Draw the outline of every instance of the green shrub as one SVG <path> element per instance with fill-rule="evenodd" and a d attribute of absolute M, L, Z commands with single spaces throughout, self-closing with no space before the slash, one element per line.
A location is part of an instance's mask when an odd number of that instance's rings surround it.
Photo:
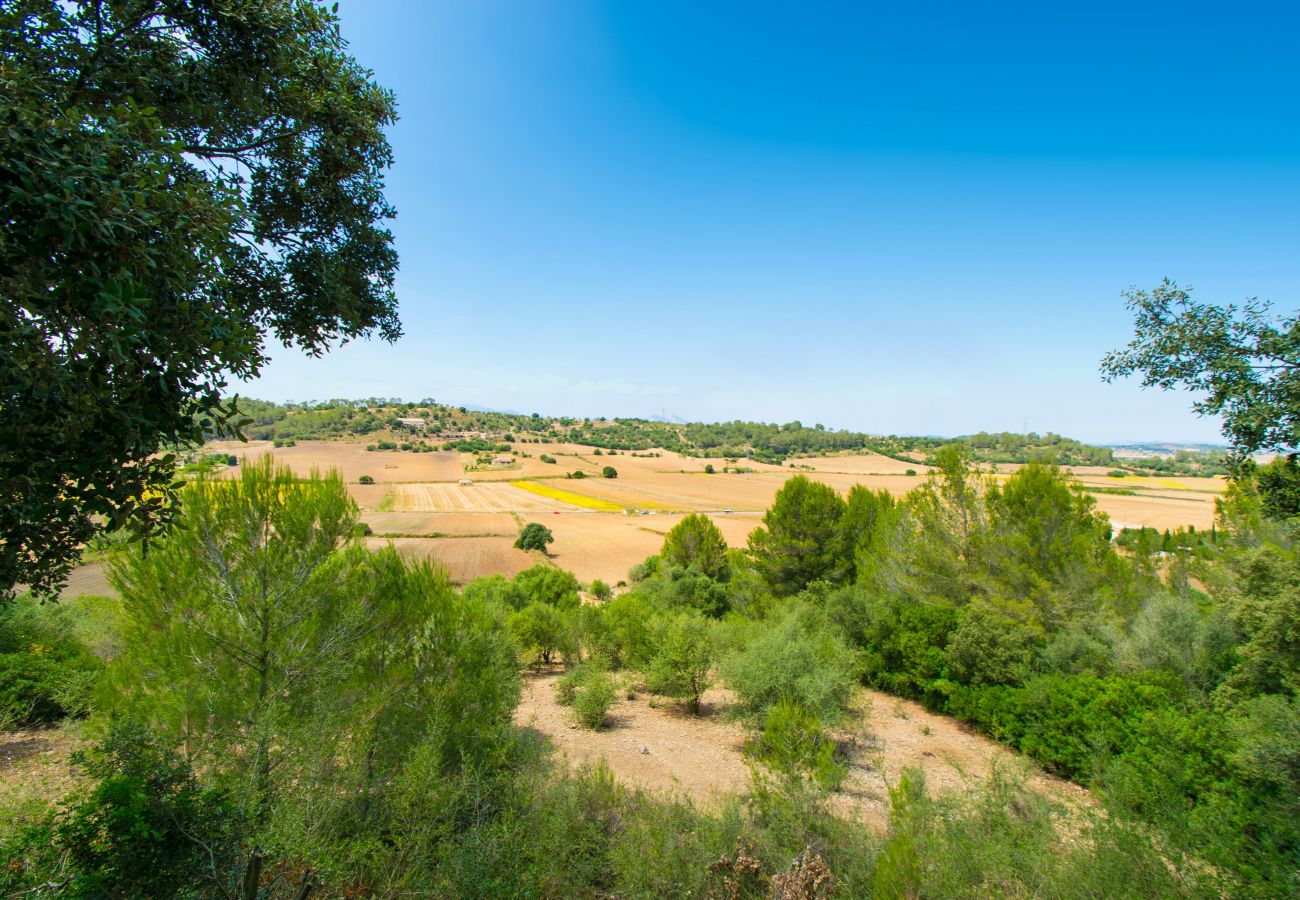
<path fill-rule="evenodd" d="M 91 654 L 78 627 L 79 602 L 72 601 L 62 604 L 41 604 L 27 596 L 0 605 L 0 730 L 53 722 L 68 716 L 82 716 L 89 712 L 92 695 L 104 667 L 102 661 Z M 96 637 L 86 632 L 85 637 Z"/>
<path fill-rule="evenodd" d="M 376 483 L 372 475 L 364 474 L 358 477 L 358 484 L 368 485 Z"/>
<path fill-rule="evenodd" d="M 541 454 L 539 458 L 541 462 L 549 464 L 556 464 L 557 460 L 553 457 L 549 455 L 545 454 Z"/>
<path fill-rule="evenodd" d="M 563 706 L 573 706 L 578 690 L 585 684 L 592 674 L 602 671 L 598 666 L 585 663 L 573 667 L 555 681 L 554 694 L 556 702 Z"/>
<path fill-rule="evenodd" d="M 794 700 L 821 721 L 833 723 L 842 718 L 857 680 L 859 665 L 856 654 L 829 632 L 802 624 L 794 614 L 788 614 L 785 618 L 767 626 L 746 648 L 723 660 L 721 668 L 723 679 L 736 692 L 738 710 L 758 720 L 766 715 L 768 709 L 784 699 Z"/>
<path fill-rule="evenodd" d="M 613 479 L 618 477 L 617 470 L 612 466 L 604 466 L 601 471 L 602 477 L 608 479 Z"/>
<path fill-rule="evenodd" d="M 768 709 L 761 733 L 747 744 L 746 750 L 749 755 L 786 779 L 806 778 L 824 790 L 834 790 L 842 783 L 847 773 L 847 767 L 837 760 L 835 742 L 826 734 L 817 718 L 809 713 L 796 700 L 784 698 Z"/>
<path fill-rule="evenodd" d="M 571 473 L 568 477 L 575 479 L 584 479 L 588 476 L 583 471 L 579 470 Z"/>
<path fill-rule="evenodd" d="M 600 671 L 592 671 L 587 674 L 575 691 L 572 707 L 577 721 L 586 728 L 598 729 L 604 726 L 608 712 L 617 700 L 617 694 L 612 680 L 608 674 Z"/>
<path fill-rule="evenodd" d="M 88 794 L 49 820 L 20 833 L 0 851 L 5 866 L 0 871 L 0 888 L 9 893 L 42 894 L 45 882 L 65 882 L 62 892 L 75 897 L 184 897 L 204 895 L 215 884 L 226 886 L 239 866 L 240 810 L 219 791 L 203 789 L 186 763 L 139 726 L 118 721 L 100 746 L 74 756 L 75 763 L 95 782 Z"/>
<path fill-rule="evenodd" d="M 602 602 L 608 601 L 612 595 L 612 591 L 609 585 L 602 580 L 597 578 L 592 581 L 589 588 L 589 592 L 595 600 Z"/>
<path fill-rule="evenodd" d="M 710 674 L 715 657 L 709 620 L 697 614 L 680 614 L 661 622 L 655 637 L 656 650 L 651 660 L 647 674 L 647 685 L 651 691 L 684 702 L 693 714 L 699 715 L 701 694 L 711 685 Z"/>

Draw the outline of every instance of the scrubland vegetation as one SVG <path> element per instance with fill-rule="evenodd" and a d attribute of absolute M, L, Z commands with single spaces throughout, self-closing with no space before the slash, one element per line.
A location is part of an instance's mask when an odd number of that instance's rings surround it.
<path fill-rule="evenodd" d="M 265 458 L 224 482 L 200 474 L 185 490 L 182 527 L 145 548 L 127 542 L 109 551 L 120 601 L 12 602 L 0 616 L 0 700 L 8 726 L 81 718 L 88 745 L 75 761 L 85 787 L 14 812 L 1 849 L 6 890 L 149 896 L 439 893 L 464 896 L 769 895 L 775 878 L 819 880 L 844 896 L 940 896 L 1010 892 L 1060 896 L 1275 895 L 1296 889 L 1300 661 L 1292 639 L 1300 573 L 1285 491 L 1269 475 L 1238 480 L 1223 506 L 1219 540 L 1166 556 L 1139 540 L 1120 550 L 1088 497 L 1051 465 L 1029 465 L 1002 482 L 980 475 L 959 447 L 941 452 L 938 470 L 902 500 L 856 487 L 847 497 L 798 475 L 787 482 L 745 551 L 730 550 L 706 516 L 687 516 L 614 595 L 547 565 L 453 589 L 439 571 L 357 544 L 355 507 L 337 477 L 295 478 Z M 578 727 L 603 728 L 624 682 L 698 713 L 702 692 L 720 683 L 736 698 L 727 713 L 751 730 L 752 792 L 713 810 L 620 787 L 608 770 L 559 768 L 534 736 L 510 724 L 523 666 L 566 668 L 559 687 Z M 997 778 L 965 797 L 929 798 L 917 772 L 893 787 L 891 826 L 885 835 L 833 814 L 828 799 L 844 777 L 844 759 L 832 736 L 860 682 L 926 703 L 1021 751 L 1047 769 L 1091 787 L 1104 811 L 1058 810 L 1013 779 Z"/>
<path fill-rule="evenodd" d="M 279 0 L 171 3 L 18 0 L 0 5 L 0 291 L 5 325 L 0 391 L 0 730 L 61 728 L 78 747 L 57 789 L 24 793 L 0 812 L 0 893 L 7 897 L 592 897 L 1271 897 L 1300 895 L 1300 468 L 1292 455 L 1255 467 L 1249 455 L 1300 447 L 1300 326 L 1253 300 L 1241 308 L 1199 305 L 1172 282 L 1128 295 L 1137 337 L 1103 361 L 1103 375 L 1195 390 L 1197 411 L 1223 417 L 1233 478 L 1212 533 L 1134 531 L 1121 541 L 1062 464 L 1117 465 L 1109 453 L 1054 435 L 976 435 L 964 440 L 882 437 L 791 423 L 690 424 L 514 415 L 377 399 L 282 406 L 227 397 L 228 378 L 254 378 L 268 362 L 268 339 L 317 355 L 342 339 L 400 337 L 385 174 L 396 102 L 349 53 L 332 10 Z M 550 529 L 530 522 L 517 539 L 539 564 L 455 588 L 444 570 L 366 543 L 355 499 L 338 473 L 298 475 L 273 460 L 174 455 L 241 432 L 289 449 L 302 439 L 369 435 L 380 512 L 398 493 L 432 495 L 436 481 L 384 487 L 390 454 L 419 453 L 424 471 L 442 470 L 441 451 L 525 456 L 528 444 L 583 444 L 595 454 L 660 458 L 663 450 L 728 461 L 707 485 L 794 457 L 867 449 L 932 466 L 905 496 L 791 477 L 743 548 L 730 548 L 710 518 L 687 515 L 618 586 L 580 580 L 552 564 Z M 710 805 L 625 788 L 603 764 L 572 770 L 552 755 L 544 735 L 514 722 L 526 669 L 554 672 L 574 729 L 616 729 L 618 697 L 647 690 L 685 716 L 724 715 L 747 733 L 748 789 Z M 1091 791 L 1092 803 L 1060 806 L 1001 773 L 963 793 L 931 796 L 918 770 L 890 783 L 888 827 L 876 831 L 836 803 L 854 757 L 837 739 L 864 684 L 958 719 Z M 73 564 L 92 555 L 106 564 L 116 596 L 54 601 Z M 612 512 L 627 506 L 525 479 L 520 495 Z M 631 479 L 604 465 L 596 488 L 622 491 Z M 995 462 L 1027 463 L 1004 479 L 983 471 Z M 718 710 L 702 700 L 718 684 L 727 689 Z"/>

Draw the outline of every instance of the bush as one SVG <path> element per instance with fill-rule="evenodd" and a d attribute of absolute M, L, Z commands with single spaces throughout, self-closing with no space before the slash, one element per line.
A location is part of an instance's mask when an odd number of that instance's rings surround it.
<path fill-rule="evenodd" d="M 555 701 L 562 706 L 573 706 L 577 691 L 585 682 L 592 670 L 586 663 L 574 667 L 557 679 L 554 689 Z"/>
<path fill-rule="evenodd" d="M 5 868 L 0 873 L 0 887 L 7 893 L 43 893 L 43 882 L 66 881 L 63 892 L 76 897 L 168 897 L 204 895 L 215 884 L 226 885 L 238 866 L 240 810 L 219 791 L 201 789 L 188 765 L 138 725 L 115 722 L 103 743 L 90 751 L 74 754 L 74 762 L 96 782 L 87 796 L 49 820 L 26 831 L 4 847 Z"/>
<path fill-rule="evenodd" d="M 593 598 L 602 602 L 609 600 L 612 595 L 612 591 L 609 585 L 600 579 L 594 579 L 591 583 L 589 591 Z"/>
<path fill-rule="evenodd" d="M 704 468 L 705 474 L 715 474 L 715 467 L 711 464 L 706 464 Z"/>
<path fill-rule="evenodd" d="M 569 630 L 564 617 L 557 607 L 541 602 L 533 602 L 508 617 L 507 626 L 522 656 L 529 658 L 537 665 L 549 665 L 557 652 L 569 657 L 573 650 L 568 642 Z"/>
<path fill-rule="evenodd" d="M 588 476 L 583 471 L 580 470 L 570 473 L 568 477 L 575 479 L 584 479 Z"/>
<path fill-rule="evenodd" d="M 613 479 L 618 477 L 617 470 L 612 466 L 606 466 L 601 470 L 602 477 L 609 479 Z"/>
<path fill-rule="evenodd" d="M 618 699 L 613 682 L 609 675 L 601 671 L 590 671 L 582 680 L 574 694 L 572 707 L 578 722 L 586 728 L 597 729 L 603 727 L 609 710 Z"/>
<path fill-rule="evenodd" d="M 760 721 L 769 709 L 785 698 L 793 700 L 821 721 L 833 723 L 842 718 L 857 678 L 859 666 L 855 653 L 829 633 L 804 626 L 793 613 L 765 628 L 747 647 L 724 660 L 721 669 L 724 680 L 737 693 L 738 709 Z"/>
<path fill-rule="evenodd" d="M 685 703 L 693 714 L 699 715 L 701 695 L 711 684 L 710 675 L 715 655 L 709 621 L 696 614 L 681 614 L 661 622 L 656 637 L 656 650 L 651 660 L 647 677 L 647 685 L 650 690 Z"/>
<path fill-rule="evenodd" d="M 73 606 L 66 604 L 40 604 L 28 596 L 0 605 L 0 730 L 53 722 L 65 717 L 86 715 L 89 711 L 92 695 L 104 667 L 102 662 L 93 656 L 75 628 Z"/>
<path fill-rule="evenodd" d="M 363 474 L 358 477 L 358 483 L 366 485 L 375 484 L 374 477 L 367 474 Z"/>
<path fill-rule="evenodd" d="M 837 761 L 834 741 L 826 734 L 817 718 L 809 713 L 795 700 L 785 697 L 767 711 L 761 734 L 747 744 L 746 753 L 786 779 L 798 780 L 806 777 L 824 790 L 834 790 L 842 783 L 847 773 L 847 767 Z"/>
<path fill-rule="evenodd" d="M 908 468 L 905 472 L 905 476 L 917 476 L 917 470 L 912 468 Z"/>
<path fill-rule="evenodd" d="M 557 460 L 553 457 L 549 455 L 545 454 L 541 454 L 539 458 L 541 462 L 549 464 L 556 464 Z"/>

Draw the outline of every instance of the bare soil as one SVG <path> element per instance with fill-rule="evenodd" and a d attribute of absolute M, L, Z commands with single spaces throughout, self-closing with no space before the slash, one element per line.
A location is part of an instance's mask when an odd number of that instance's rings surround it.
<path fill-rule="evenodd" d="M 639 691 L 630 700 L 621 697 L 612 710 L 605 728 L 595 731 L 577 726 L 569 709 L 554 702 L 556 673 L 527 675 L 515 722 L 548 736 L 559 753 L 573 766 L 604 759 L 618 778 L 641 788 L 683 795 L 706 807 L 715 806 L 723 795 L 746 791 L 751 783 L 750 768 L 743 755 L 745 731 L 725 717 L 732 698 L 727 690 L 714 689 L 704 694 L 702 716 L 696 717 L 670 701 Z M 1029 787 L 1055 801 L 1074 807 L 1091 803 L 1087 790 L 1046 774 L 1012 752 L 972 732 L 954 720 L 927 712 L 917 704 L 874 691 L 861 691 L 849 721 L 835 734 L 848 751 L 849 776 L 832 802 L 839 811 L 883 830 L 888 820 L 888 787 L 898 783 L 905 769 L 916 767 L 924 771 L 928 790 L 935 796 L 966 790 L 990 777 L 996 769 L 1023 772 Z"/>

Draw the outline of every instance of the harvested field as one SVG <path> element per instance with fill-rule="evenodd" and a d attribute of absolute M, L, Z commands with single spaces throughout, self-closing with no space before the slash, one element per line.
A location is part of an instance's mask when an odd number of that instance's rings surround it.
<path fill-rule="evenodd" d="M 486 575 L 501 574 L 508 577 L 543 561 L 539 555 L 522 551 L 513 547 L 514 536 L 507 537 L 421 538 L 368 538 L 366 544 L 373 549 L 379 549 L 391 543 L 403 556 L 414 559 L 427 560 L 438 563 L 446 567 L 453 582 L 459 585 Z"/>
<path fill-rule="evenodd" d="M 628 569 L 659 549 L 664 535 L 679 519 L 678 513 L 697 511 L 711 514 L 731 546 L 741 547 L 784 483 L 803 470 L 745 462 L 756 470 L 746 474 L 703 474 L 705 464 L 726 465 L 725 460 L 708 460 L 662 451 L 660 457 L 594 455 L 594 448 L 564 443 L 515 445 L 532 456 L 515 469 L 460 474 L 459 465 L 473 456 L 447 453 L 414 454 L 366 452 L 361 444 L 306 442 L 274 452 L 303 472 L 313 464 L 352 467 L 380 462 L 368 472 L 380 482 L 372 485 L 349 484 L 349 491 L 362 509 L 362 517 L 376 533 L 415 537 L 489 535 L 483 538 L 465 537 L 454 553 L 444 547 L 439 549 L 461 580 L 494 573 L 511 574 L 521 566 L 515 551 L 503 552 L 497 543 L 517 533 L 519 516 L 544 523 L 555 532 L 554 562 L 586 582 L 596 577 L 613 582 L 626 578 Z M 1189 525 L 1208 529 L 1214 517 L 1214 500 L 1224 489 L 1224 479 L 1176 477 L 1110 477 L 1105 467 L 1073 467 L 1085 488 L 1132 490 L 1134 495 L 1093 493 L 1099 509 L 1109 514 L 1116 527 L 1147 526 L 1163 529 Z M 859 484 L 900 496 L 924 483 L 926 467 L 872 454 L 849 454 L 792 460 L 815 470 L 801 472 L 844 493 Z M 93 594 L 105 590 L 102 573 L 89 569 L 74 576 L 74 591 Z M 564 479 L 564 473 L 581 470 L 595 475 L 604 464 L 619 470 L 619 478 Z M 622 516 L 625 507 L 652 512 L 647 516 Z M 1006 477 L 1019 466 L 998 466 L 998 479 Z M 266 443 L 234 446 L 244 450 L 270 447 Z M 555 465 L 540 462 L 542 453 L 557 458 Z M 473 485 L 459 485 L 460 477 L 471 477 Z M 902 474 L 915 467 L 918 476 Z"/>
<path fill-rule="evenodd" d="M 296 473 L 304 476 L 314 467 L 323 472 L 338 469 L 345 481 L 354 482 L 362 475 L 369 475 L 379 483 L 435 481 L 455 481 L 464 475 L 460 454 L 442 451 L 423 453 L 392 451 L 366 451 L 366 443 L 311 441 L 298 442 L 296 446 L 276 448 L 266 441 L 248 443 L 226 441 L 210 443 L 209 448 L 233 454 L 247 460 L 255 459 L 269 452 L 279 463 L 287 465 Z"/>
<path fill-rule="evenodd" d="M 915 461 L 902 461 L 874 453 L 864 453 L 823 457 L 795 458 L 788 461 L 799 467 L 809 467 L 819 472 L 852 474 L 857 475 L 904 475 L 909 468 L 923 475 L 931 468 Z"/>
<path fill-rule="evenodd" d="M 68 581 L 60 596 L 65 599 L 89 595 L 109 595 L 116 596 L 116 592 L 108 582 L 107 572 L 105 563 L 97 561 L 81 565 L 72 570 L 69 576 Z"/>
<path fill-rule="evenodd" d="M 1098 509 L 1108 514 L 1116 528 L 1129 527 L 1152 527 L 1162 530 L 1193 525 L 1202 530 L 1208 530 L 1213 523 L 1215 514 L 1214 495 L 1185 492 L 1181 495 L 1170 492 L 1160 496 L 1094 494 Z"/>
<path fill-rule="evenodd" d="M 369 512 L 362 518 L 377 535 L 416 536 L 445 535 L 458 537 L 468 535 L 508 535 L 513 537 L 518 530 L 518 525 L 514 516 L 508 513 L 497 512 L 441 513 L 413 512 Z"/>
<path fill-rule="evenodd" d="M 684 794 L 708 807 L 723 794 L 747 790 L 751 780 L 742 752 L 745 734 L 741 727 L 725 721 L 723 714 L 731 699 L 728 691 L 713 688 L 703 696 L 704 716 L 693 717 L 671 703 L 640 692 L 633 701 L 621 697 L 611 711 L 606 729 L 593 731 L 575 726 L 570 711 L 554 701 L 555 674 L 528 676 L 515 722 L 545 734 L 573 766 L 604 759 L 620 781 L 644 788 Z M 905 768 L 916 766 L 925 771 L 927 788 L 933 796 L 960 791 L 988 778 L 996 768 L 1024 770 L 1031 789 L 1074 807 L 1090 803 L 1087 790 L 1045 774 L 1012 752 L 968 730 L 954 720 L 927 712 L 920 705 L 872 691 L 861 691 L 855 712 L 837 736 L 853 745 L 848 779 L 833 801 L 838 810 L 883 830 L 888 823 L 888 785 L 897 784 Z"/>
<path fill-rule="evenodd" d="M 597 578 L 613 584 L 626 579 L 629 569 L 661 550 L 665 534 L 682 519 L 674 515 L 626 516 L 621 514 L 572 512 L 555 514 L 526 514 L 524 520 L 541 523 L 552 530 L 555 540 L 548 550 L 555 565 L 572 573 L 585 583 Z M 757 516 L 719 516 L 710 516 L 718 524 L 730 546 L 743 547 L 750 531 L 760 523 Z"/>
<path fill-rule="evenodd" d="M 382 484 L 363 485 L 354 483 L 347 484 L 349 494 L 362 510 L 378 509 L 389 492 L 393 490 L 393 486 Z"/>
<path fill-rule="evenodd" d="M 455 484 L 401 484 L 393 486 L 394 497 L 391 509 L 396 512 L 443 512 L 561 510 L 573 509 L 573 506 L 560 500 L 542 496 L 503 483 L 476 483 L 466 486 Z"/>
<path fill-rule="evenodd" d="M 791 473 L 708 475 L 693 473 L 659 473 L 649 472 L 639 477 L 620 477 L 616 479 L 590 479 L 564 483 L 564 489 L 608 500 L 623 506 L 649 509 L 699 511 L 731 509 L 763 512 L 770 504 L 773 496 Z"/>

